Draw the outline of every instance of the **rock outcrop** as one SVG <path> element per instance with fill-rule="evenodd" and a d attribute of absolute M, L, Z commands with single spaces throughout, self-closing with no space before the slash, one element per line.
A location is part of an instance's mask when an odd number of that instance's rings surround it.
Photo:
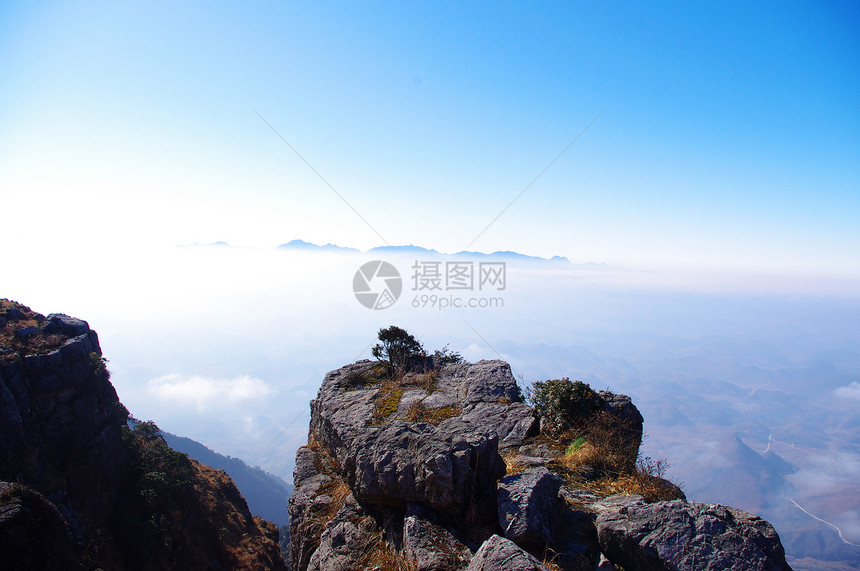
<path fill-rule="evenodd" d="M 639 471 L 633 466 L 642 436 L 642 416 L 627 396 L 600 391 L 602 407 L 594 412 L 596 428 L 577 445 L 583 452 L 578 456 L 563 443 L 540 433 L 540 420 L 523 399 L 508 365 L 500 360 L 463 363 L 390 377 L 384 367 L 371 361 L 361 361 L 328 373 L 312 404 L 308 445 L 299 449 L 294 476 L 295 490 L 290 502 L 290 564 L 295 571 L 313 570 L 380 569 L 438 571 L 582 570 L 623 568 L 674 569 L 731 568 L 736 569 L 788 569 L 778 537 L 767 522 L 734 509 L 686 502 L 680 489 L 653 474 Z M 609 463 L 602 460 L 600 443 L 622 443 L 625 454 Z M 641 490 L 651 501 L 629 494 Z"/>
<path fill-rule="evenodd" d="M 661 571 L 668 569 L 688 569 L 711 570 L 737 569 L 774 570 L 785 569 L 785 554 L 778 535 L 772 526 L 763 519 L 743 511 L 720 505 L 672 501 L 647 504 L 635 497 L 617 511 L 602 514 L 596 518 L 600 547 L 610 560 L 630 569 Z"/>
<path fill-rule="evenodd" d="M 245 502 L 226 473 L 206 467 L 169 448 L 152 422 L 129 427 L 129 416 L 111 384 L 96 334 L 85 321 L 60 314 L 41 315 L 15 302 L 0 299 L 0 569 L 50 569 L 249 568 L 284 569 L 278 546 L 278 529 L 272 524 L 252 517 Z"/>

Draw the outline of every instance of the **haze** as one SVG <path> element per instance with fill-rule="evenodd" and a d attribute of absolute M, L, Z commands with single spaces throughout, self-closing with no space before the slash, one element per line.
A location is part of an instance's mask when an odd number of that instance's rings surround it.
<path fill-rule="evenodd" d="M 397 323 L 432 349 L 448 344 L 470 360 L 505 358 L 524 383 L 567 375 L 632 395 L 646 417 L 646 453 L 674 462 L 670 476 L 685 483 L 690 499 L 725 502 L 760 513 L 775 522 L 798 569 L 806 556 L 849 566 L 860 561 L 860 423 L 860 105 L 860 9 L 849 2 L 694 5 L 575 4 L 195 3 L 10 2 L 0 7 L 0 222 L 6 240 L 0 267 L 0 293 L 43 313 L 62 312 L 84 318 L 98 331 L 121 399 L 135 415 L 290 479 L 294 450 L 307 439 L 307 407 L 326 371 L 369 355 L 378 328 Z M 409 268 L 425 254 L 301 252 L 274 248 L 293 239 L 358 248 L 414 244 L 446 253 L 512 251 L 540 257 L 566 256 L 572 264 L 509 263 L 502 307 L 442 311 L 415 307 Z M 359 305 L 352 291 L 354 273 L 363 262 L 382 259 L 398 266 L 405 291 L 393 308 L 375 311 Z"/>

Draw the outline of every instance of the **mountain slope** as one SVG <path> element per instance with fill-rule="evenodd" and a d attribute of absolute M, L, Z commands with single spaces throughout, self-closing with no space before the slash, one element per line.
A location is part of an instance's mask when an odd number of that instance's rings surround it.
<path fill-rule="evenodd" d="M 285 568 L 278 546 L 278 528 L 273 524 L 253 516 L 227 473 L 207 467 L 169 448 L 153 423 L 140 423 L 133 428 L 128 426 L 129 415 L 111 384 L 96 334 L 84 321 L 56 313 L 45 317 L 20 304 L 0 298 L 0 547 L 0 569 L 132 569 Z M 25 531 L 25 546 L 20 540 Z"/>
<path fill-rule="evenodd" d="M 256 467 L 251 467 L 240 459 L 222 455 L 208 448 L 202 444 L 190 438 L 177 436 L 162 430 L 162 434 L 171 448 L 215 469 L 224 470 L 231 478 L 247 503 L 251 513 L 281 526 L 289 523 L 287 508 L 287 503 L 293 490 L 292 486 L 276 476 Z"/>

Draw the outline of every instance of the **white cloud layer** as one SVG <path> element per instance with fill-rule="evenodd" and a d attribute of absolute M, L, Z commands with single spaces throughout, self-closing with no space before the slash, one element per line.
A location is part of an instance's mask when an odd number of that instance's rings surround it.
<path fill-rule="evenodd" d="M 262 380 L 244 375 L 238 376 L 232 379 L 209 378 L 195 375 L 188 376 L 172 373 L 149 381 L 148 387 L 151 394 L 158 399 L 182 406 L 193 404 L 199 411 L 231 405 L 241 401 L 248 401 L 260 399 L 276 392 Z"/>
<path fill-rule="evenodd" d="M 840 387 L 835 390 L 836 396 L 843 398 L 848 398 L 856 400 L 860 400 L 860 382 L 855 381 L 849 385 L 844 387 Z"/>

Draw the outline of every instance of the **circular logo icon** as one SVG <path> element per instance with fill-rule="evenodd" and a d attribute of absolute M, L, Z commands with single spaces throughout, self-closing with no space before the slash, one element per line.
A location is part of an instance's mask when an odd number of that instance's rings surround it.
<path fill-rule="evenodd" d="M 362 265 L 355 274 L 353 282 L 353 291 L 358 301 L 367 308 L 378 310 L 385 309 L 392 306 L 400 296 L 402 289 L 402 280 L 396 268 L 388 262 L 376 260 L 368 262 Z"/>

